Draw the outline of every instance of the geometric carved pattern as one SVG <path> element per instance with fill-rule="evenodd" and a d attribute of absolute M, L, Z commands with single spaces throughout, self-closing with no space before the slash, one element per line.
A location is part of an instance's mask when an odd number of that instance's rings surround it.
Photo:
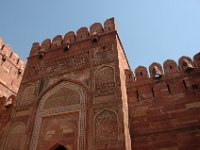
<path fill-rule="evenodd" d="M 34 94 L 35 90 L 35 87 L 32 85 L 30 85 L 26 87 L 22 93 L 20 103 L 20 105 L 27 105 L 31 104 L 34 100 L 35 98 Z"/>
<path fill-rule="evenodd" d="M 50 90 L 44 94 L 39 103 L 36 116 L 31 142 L 29 149 L 30 150 L 36 150 L 39 145 L 38 146 L 39 138 L 39 133 L 42 132 L 42 123 L 45 117 L 48 117 L 60 115 L 65 115 L 77 112 L 79 113 L 78 126 L 78 142 L 77 147 L 78 145 L 78 150 L 85 150 L 85 119 L 86 111 L 85 107 L 86 103 L 86 93 L 82 86 L 79 86 L 81 85 L 66 81 L 63 81 Z M 73 89 L 73 98 L 76 102 L 77 104 L 78 100 L 80 100 L 78 104 L 63 105 L 58 107 L 58 106 L 52 108 L 51 105 L 46 105 L 49 97 L 50 99 L 52 95 L 60 91 L 65 90 L 72 92 Z M 77 94 L 78 96 L 75 95 Z"/>
<path fill-rule="evenodd" d="M 75 54 L 73 55 L 64 55 L 60 57 L 56 58 L 54 58 L 42 61 L 40 63 L 36 64 L 33 66 L 26 66 L 29 67 L 29 72 L 26 73 L 26 80 L 33 79 L 38 77 L 42 77 L 53 76 L 59 74 L 67 73 L 68 72 L 85 68 L 89 67 L 90 61 L 89 56 L 89 52 L 87 51 L 83 51 L 85 52 Z"/>
<path fill-rule="evenodd" d="M 4 149 L 9 150 L 22 150 L 24 145 L 25 137 L 25 125 L 21 123 L 18 123 L 18 124 L 11 128 L 11 129 L 8 136 L 6 144 L 6 148 Z"/>
<path fill-rule="evenodd" d="M 95 73 L 95 75 L 96 73 L 95 78 L 96 89 L 103 89 L 113 87 L 115 86 L 114 71 L 115 70 L 111 67 L 105 66 L 101 68 Z"/>
<path fill-rule="evenodd" d="M 95 140 L 97 143 L 106 142 L 117 141 L 118 139 L 118 121 L 116 113 L 110 110 L 104 110 L 96 116 L 95 121 Z"/>
<path fill-rule="evenodd" d="M 57 107 L 66 106 L 78 104 L 80 103 L 80 96 L 78 92 L 68 88 L 63 87 L 62 89 L 61 87 L 61 89 L 57 91 L 49 97 L 46 101 L 44 105 L 44 109 L 55 108 Z"/>

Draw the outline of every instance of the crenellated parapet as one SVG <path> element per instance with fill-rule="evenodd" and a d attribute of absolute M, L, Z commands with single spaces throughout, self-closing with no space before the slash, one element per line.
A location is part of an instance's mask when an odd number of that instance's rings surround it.
<path fill-rule="evenodd" d="M 64 36 L 60 35 L 55 36 L 53 39 L 47 39 L 40 43 L 33 43 L 31 50 L 26 67 L 26 69 L 22 83 L 30 81 L 35 81 L 39 78 L 43 77 L 43 78 L 55 76 L 59 74 L 64 74 L 68 73 L 72 71 L 84 69 L 89 68 L 93 60 L 95 65 L 99 65 L 103 63 L 109 63 L 115 59 L 115 54 L 112 50 L 114 49 L 117 50 L 116 44 L 112 44 L 116 41 L 116 39 L 120 40 L 117 33 L 117 29 L 116 24 L 114 18 L 110 18 L 105 21 L 103 26 L 101 23 L 96 23 L 92 24 L 89 28 L 85 27 L 81 27 L 75 32 L 71 31 L 65 34 Z M 105 55 L 110 55 L 109 57 L 105 57 Z"/>
<path fill-rule="evenodd" d="M 0 56 L 2 61 L 6 61 L 7 60 L 11 63 L 17 68 L 24 68 L 25 65 L 24 60 L 20 59 L 18 55 L 12 50 L 10 46 L 4 43 L 2 38 L 0 36 Z"/>
<path fill-rule="evenodd" d="M 116 24 L 114 20 L 114 18 L 109 18 L 111 19 L 107 19 L 104 23 L 104 27 L 101 23 L 96 23 L 92 24 L 89 28 L 85 27 L 83 27 L 79 28 L 76 32 L 71 31 L 65 34 L 64 36 L 60 35 L 55 36 L 51 41 L 51 39 L 47 39 L 40 43 L 36 42 L 37 43 L 33 43 L 30 54 L 30 57 L 35 56 L 44 57 L 40 55 L 43 55 L 47 52 L 54 49 L 61 48 L 63 47 L 64 50 L 67 51 L 70 49 L 73 44 L 81 42 L 81 41 L 90 40 L 95 43 L 98 39 L 98 37 L 104 34 L 109 32 L 116 31 L 117 29 Z"/>
<path fill-rule="evenodd" d="M 169 60 L 164 61 L 163 65 L 155 62 L 150 65 L 148 69 L 146 67 L 142 66 L 137 67 L 133 73 L 131 70 L 125 70 L 126 78 L 126 83 L 128 102 L 130 126 L 133 149 L 159 149 L 161 147 L 165 149 L 165 145 L 167 145 L 167 149 L 174 149 L 185 148 L 189 149 L 192 147 L 199 147 L 198 143 L 194 146 L 193 145 L 197 135 L 199 134 L 199 115 L 200 101 L 199 103 L 200 95 L 200 53 L 197 53 L 192 59 L 188 57 L 184 56 L 179 59 L 177 64 L 174 60 L 167 59 Z M 170 146 L 167 144 L 172 141 L 176 141 Z M 191 132 L 193 136 L 189 136 Z M 152 137 L 156 139 L 152 141 Z M 184 139 L 184 142 L 181 140 Z"/>
<path fill-rule="evenodd" d="M 16 95 L 21 82 L 22 76 L 24 71 L 25 65 L 24 61 L 21 59 L 19 57 L 11 48 L 9 45 L 4 43 L 2 38 L 0 38 L 0 90 L 4 97 L 5 96 L 7 98 L 11 95 L 13 94 Z"/>
<path fill-rule="evenodd" d="M 23 60 L 19 58 L 17 54 L 11 49 L 11 47 L 3 42 L 2 38 L 0 38 L 0 139 L 2 134 L 6 126 L 5 125 L 10 121 L 13 108 L 16 98 L 17 93 L 21 83 L 22 77 L 24 72 L 25 64 Z"/>
<path fill-rule="evenodd" d="M 200 53 L 196 54 L 193 59 L 185 56 L 181 57 L 177 62 L 168 58 L 163 64 L 153 62 L 149 67 L 139 66 L 133 71 L 131 71 L 121 42 L 118 34 L 114 18 L 106 20 L 103 25 L 100 23 L 94 23 L 88 28 L 83 26 L 75 32 L 71 31 L 63 35 L 58 35 L 51 39 L 47 39 L 40 43 L 33 43 L 26 67 L 25 72 L 23 62 L 0 37 L 0 59 L 1 63 L 0 70 L 0 149 L 58 149 L 64 147 L 72 149 L 100 150 L 139 150 L 143 149 L 158 150 L 162 150 L 195 149 L 200 148 L 200 108 Z M 21 82 L 23 72 L 23 80 L 19 91 L 16 97 L 16 92 Z"/>
<path fill-rule="evenodd" d="M 128 90 L 132 95 L 134 97 L 135 101 L 140 101 L 143 99 L 164 99 L 169 97 L 167 96 L 173 96 L 173 94 L 175 94 L 183 92 L 183 91 L 188 93 L 191 88 L 191 91 L 198 91 L 199 88 L 200 90 L 200 82 L 199 78 L 200 72 L 200 53 L 198 53 L 192 58 L 194 59 L 188 58 L 190 57 L 183 56 L 178 60 L 178 64 L 173 60 L 167 59 L 163 64 L 163 65 L 160 64 L 155 62 L 150 65 L 148 69 L 146 67 L 142 66 L 137 67 L 133 73 L 130 69 L 125 71 L 126 77 L 126 85 Z"/>
<path fill-rule="evenodd" d="M 124 80 L 125 76 L 123 73 L 124 69 L 129 67 L 118 36 L 115 23 L 113 18 L 104 21 L 104 25 L 97 23 L 92 24 L 89 28 L 83 27 L 74 32 L 69 32 L 63 36 L 58 35 L 52 39 L 46 39 L 41 44 L 34 43 L 29 57 L 17 99 L 15 119 L 28 118 L 24 123 L 27 129 L 27 139 L 24 149 L 38 149 L 38 145 L 42 149 L 51 149 L 49 144 L 45 144 L 41 138 L 33 135 L 40 135 L 38 125 L 43 128 L 41 123 L 30 124 L 27 122 L 38 122 L 38 117 L 41 115 L 37 113 L 41 108 L 41 113 L 46 112 L 50 115 L 59 116 L 63 114 L 65 118 L 62 117 L 58 123 L 60 127 L 56 127 L 55 131 L 64 125 L 68 131 L 60 134 L 66 134 L 66 140 L 65 137 L 61 138 L 62 142 L 71 139 L 66 147 L 73 149 L 89 150 L 100 149 L 131 150 L 128 123 L 128 111 L 124 112 L 127 108 L 127 99 L 125 91 L 126 89 Z M 54 142 L 50 138 L 53 149 Z M 69 122 L 70 128 L 67 128 Z M 70 129 L 73 125 L 73 130 Z M 12 143 L 11 145 L 16 146 Z"/>
<path fill-rule="evenodd" d="M 138 83 L 140 82 L 141 84 L 148 80 L 153 81 L 157 81 L 168 78 L 173 78 L 177 76 L 175 75 L 190 75 L 190 73 L 197 71 L 199 71 L 200 67 L 200 53 L 196 53 L 198 54 L 194 55 L 193 59 L 189 58 L 190 57 L 183 56 L 178 60 L 178 64 L 173 60 L 169 59 L 165 61 L 164 61 L 163 65 L 159 64 L 160 63 L 155 62 L 150 65 L 148 69 L 146 67 L 142 66 L 138 66 L 135 70 L 134 72 L 130 71 L 126 71 L 127 77 L 127 83 L 130 79 L 128 78 L 131 77 L 133 78 L 133 83 Z"/>

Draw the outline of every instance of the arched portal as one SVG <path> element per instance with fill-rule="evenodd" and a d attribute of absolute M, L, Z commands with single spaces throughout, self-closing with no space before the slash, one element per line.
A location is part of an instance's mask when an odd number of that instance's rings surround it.
<path fill-rule="evenodd" d="M 58 144 L 56 144 L 49 149 L 50 150 L 70 150 L 63 145 L 56 143 Z"/>
<path fill-rule="evenodd" d="M 85 150 L 85 116 L 86 112 L 85 111 L 86 92 L 84 88 L 78 84 L 66 81 L 63 81 L 52 88 L 45 93 L 41 99 L 38 106 L 37 111 L 32 138 L 29 150 L 39 150 L 48 149 L 48 143 L 54 142 L 58 142 L 67 141 L 65 146 L 60 145 L 52 150 L 62 150 L 66 146 L 70 148 L 66 150 L 76 149 L 79 150 Z"/>
<path fill-rule="evenodd" d="M 67 150 L 64 146 L 60 145 L 54 150 Z"/>

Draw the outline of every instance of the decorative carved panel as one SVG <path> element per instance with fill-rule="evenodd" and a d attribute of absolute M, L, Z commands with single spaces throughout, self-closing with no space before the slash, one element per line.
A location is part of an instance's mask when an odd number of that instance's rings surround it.
<path fill-rule="evenodd" d="M 25 76 L 26 76 L 26 80 L 44 77 L 51 77 L 56 75 L 59 74 L 67 73 L 68 72 L 86 68 L 87 66 L 88 68 L 90 64 L 89 57 L 89 52 L 87 51 L 85 52 L 84 52 L 72 55 L 71 56 L 67 55 L 62 57 L 56 58 L 51 59 L 42 61 L 39 63 L 32 66 L 28 66 L 28 70 Z"/>
<path fill-rule="evenodd" d="M 58 91 L 57 91 L 49 97 L 45 103 L 44 108 L 45 109 L 60 107 L 65 106 L 79 104 L 80 102 L 80 94 L 78 92 L 68 88 L 62 87 L 64 88 L 62 88 Z"/>
<path fill-rule="evenodd" d="M 101 112 L 95 117 L 95 140 L 97 143 L 102 142 L 106 142 L 117 141 L 118 139 L 118 121 L 117 114 L 114 112 L 110 110 L 105 110 Z"/>
<path fill-rule="evenodd" d="M 107 89 L 115 86 L 115 85 L 114 69 L 113 68 L 108 66 L 105 66 L 101 68 L 95 73 L 95 79 L 96 89 Z"/>
<path fill-rule="evenodd" d="M 78 84 L 72 83 L 67 81 L 63 81 L 47 92 L 45 93 L 40 101 L 37 112 L 33 131 L 31 142 L 29 149 L 30 150 L 36 150 L 38 146 L 40 147 L 39 143 L 41 136 L 39 136 L 42 131 L 43 133 L 43 123 L 46 117 L 53 118 L 56 120 L 56 116 L 63 116 L 60 119 L 61 122 L 65 120 L 64 117 L 65 116 L 70 116 L 70 114 L 75 114 L 73 113 L 79 114 L 78 121 L 78 139 L 77 150 L 85 150 L 85 119 L 86 111 L 85 107 L 86 97 L 86 93 L 84 89 Z M 61 103 L 55 104 L 54 108 L 53 105 L 56 100 L 56 96 L 58 96 L 58 99 L 61 100 Z M 59 95 L 57 94 L 65 94 L 63 95 L 67 97 L 66 98 Z M 70 94 L 73 97 L 69 98 Z M 63 132 L 68 132 L 67 129 Z M 63 100 L 65 99 L 66 101 Z M 53 130 L 52 133 L 54 132 Z"/>

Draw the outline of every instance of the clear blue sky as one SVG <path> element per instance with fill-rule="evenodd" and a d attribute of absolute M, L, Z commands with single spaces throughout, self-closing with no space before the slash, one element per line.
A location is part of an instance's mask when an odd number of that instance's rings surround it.
<path fill-rule="evenodd" d="M 88 27 L 95 22 L 99 22 L 103 23 L 107 18 L 113 17 L 117 20 L 119 34 L 127 55 L 131 68 L 134 69 L 139 65 L 143 65 L 147 67 L 153 62 L 156 61 L 162 63 L 169 58 L 177 61 L 183 54 L 191 57 L 200 50 L 200 0 L 102 0 L 98 1 L 94 0 L 17 0 L 1 0 L 0 17 L 1 15 L 0 26 L 0 34 L 6 43 L 10 44 L 14 51 L 18 53 L 20 57 L 25 59 L 28 57 L 31 46 L 33 42 L 41 42 L 47 38 L 52 38 L 59 34 L 63 35 L 69 31 L 75 31 L 82 26 L 86 26 Z"/>

